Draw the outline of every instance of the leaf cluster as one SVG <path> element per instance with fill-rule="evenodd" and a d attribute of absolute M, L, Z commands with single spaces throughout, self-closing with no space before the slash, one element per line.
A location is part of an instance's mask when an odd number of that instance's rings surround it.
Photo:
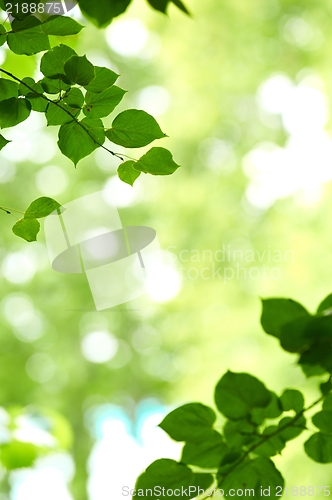
<path fill-rule="evenodd" d="M 242 496 L 244 488 L 254 490 L 254 498 L 261 498 L 260 488 L 271 487 L 271 497 L 276 498 L 277 486 L 283 487 L 284 479 L 271 458 L 282 453 L 288 442 L 308 430 L 305 412 L 323 401 L 322 409 L 312 417 L 311 422 L 319 430 L 312 433 L 304 445 L 304 451 L 313 460 L 320 463 L 332 463 L 332 409 L 331 378 L 320 385 L 321 396 L 306 408 L 303 394 L 299 390 L 288 388 L 279 396 L 268 389 L 260 380 L 248 373 L 236 373 L 228 371 L 219 381 L 215 388 L 214 399 L 218 412 L 200 403 L 190 403 L 174 410 L 165 417 L 160 426 L 173 439 L 184 443 L 180 462 L 166 459 L 157 460 L 147 468 L 138 479 L 135 487 L 143 499 L 148 497 L 156 485 L 170 489 L 175 487 L 192 488 L 191 498 L 197 497 L 197 484 L 209 497 L 214 488 L 221 489 L 226 497 L 231 489 L 242 491 L 235 498 Z M 266 332 L 279 338 L 283 348 L 292 352 L 301 352 L 300 365 L 305 368 L 306 375 L 331 373 L 329 356 L 317 355 L 317 345 L 324 346 L 320 352 L 327 349 L 331 342 L 329 335 L 330 314 L 332 306 L 332 296 L 328 296 L 319 306 L 316 315 L 312 316 L 298 303 L 289 299 L 268 299 L 263 301 L 262 325 Z"/>

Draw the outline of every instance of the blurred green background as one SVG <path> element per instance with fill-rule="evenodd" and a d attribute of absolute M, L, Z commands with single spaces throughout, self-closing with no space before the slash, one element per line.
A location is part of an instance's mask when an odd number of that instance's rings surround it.
<path fill-rule="evenodd" d="M 115 478 L 128 478 L 128 484 L 154 458 L 179 454 L 166 437 L 151 438 L 160 415 L 177 405 L 196 400 L 213 405 L 213 388 L 226 369 L 249 372 L 263 379 L 270 389 L 280 393 L 285 387 L 296 387 L 305 392 L 308 404 L 316 396 L 315 377 L 308 382 L 295 363 L 295 357 L 280 350 L 275 338 L 266 336 L 259 325 L 260 297 L 284 296 L 300 301 L 312 312 L 332 289 L 332 241 L 330 235 L 332 180 L 331 98 L 332 87 L 331 42 L 332 3 L 320 0 L 222 0 L 188 0 L 191 19 L 171 5 L 168 17 L 151 10 L 143 0 L 136 0 L 126 13 L 101 32 L 88 23 L 82 35 L 64 40 L 96 64 L 107 66 L 121 74 L 118 84 L 128 91 L 121 106 L 143 109 L 155 116 L 168 137 L 159 144 L 169 148 L 182 167 L 170 177 L 140 176 L 132 189 L 116 178 L 117 161 L 104 151 L 98 151 L 81 162 L 76 169 L 56 148 L 56 129 L 47 129 L 43 117 L 35 114 L 5 136 L 13 142 L 0 152 L 1 205 L 23 209 L 37 196 L 52 196 L 62 204 L 105 188 L 115 196 L 123 225 L 147 225 L 155 229 L 166 258 L 165 280 L 151 284 L 149 296 L 104 312 L 94 312 L 91 294 L 84 276 L 58 274 L 51 269 L 43 235 L 38 243 L 27 244 L 11 235 L 12 217 L 1 213 L 0 402 L 3 408 L 13 406 L 50 408 L 65 416 L 74 431 L 71 452 L 40 460 L 33 469 L 3 475 L 1 500 L 60 499 L 91 499 L 122 498 Z M 330 485 L 331 467 L 318 465 L 303 455 L 301 442 L 307 438 L 293 440 L 277 461 L 288 485 Z M 37 76 L 37 58 L 16 56 L 2 47 L 0 53 L 1 66 L 19 76 Z M 72 13 L 81 20 L 79 10 Z"/>

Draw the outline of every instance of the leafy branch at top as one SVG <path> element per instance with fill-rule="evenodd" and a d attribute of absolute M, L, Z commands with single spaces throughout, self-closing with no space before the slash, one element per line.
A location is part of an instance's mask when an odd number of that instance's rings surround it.
<path fill-rule="evenodd" d="M 214 409 L 198 403 L 190 403 L 176 409 L 165 417 L 160 426 L 172 439 L 185 443 L 180 461 L 161 459 L 152 463 L 138 479 L 135 487 L 137 496 L 156 500 L 161 487 L 172 491 L 178 489 L 187 498 L 194 498 L 205 493 L 209 499 L 218 489 L 226 498 L 232 489 L 232 497 L 241 498 L 244 489 L 251 491 L 250 495 L 257 499 L 261 497 L 261 488 L 269 488 L 269 496 L 273 498 L 280 496 L 285 480 L 270 458 L 282 452 L 288 442 L 308 430 L 304 414 L 322 402 L 322 409 L 312 416 L 311 422 L 319 431 L 314 431 L 304 444 L 304 451 L 313 460 L 320 463 L 332 463 L 332 392 L 331 371 L 332 355 L 328 348 L 332 342 L 332 294 L 319 305 L 316 315 L 311 315 L 299 304 L 288 299 L 268 299 L 263 301 L 262 325 L 266 332 L 280 338 L 282 347 L 288 349 L 291 344 L 293 351 L 302 353 L 299 362 L 307 376 L 329 374 L 328 380 L 320 384 L 321 396 L 306 407 L 303 394 L 295 389 L 285 389 L 280 396 L 269 390 L 261 381 L 249 374 L 228 372 L 221 378 L 215 389 L 215 404 L 225 421 L 222 427 Z M 327 355 L 322 358 L 321 353 L 327 349 Z"/>
<path fill-rule="evenodd" d="M 114 85 L 119 75 L 105 67 L 94 66 L 85 56 L 80 56 L 69 46 L 62 44 L 50 49 L 48 35 L 65 36 L 74 35 L 80 32 L 83 27 L 73 19 L 55 15 L 42 22 L 34 16 L 29 15 L 22 20 L 13 19 L 9 27 L 6 22 L 0 31 L 0 45 L 7 41 L 8 47 L 17 54 L 31 55 L 44 51 L 40 64 L 40 70 L 44 77 L 36 82 L 33 78 L 27 77 L 21 79 L 1 67 L 0 72 L 10 78 L 0 78 L 0 125 L 2 129 L 13 127 L 26 120 L 32 111 L 44 113 L 48 126 L 60 126 L 58 137 L 58 146 L 61 152 L 76 164 L 99 147 L 122 160 L 126 155 L 116 153 L 104 145 L 107 138 L 115 144 L 128 148 L 140 148 L 148 145 L 155 140 L 166 137 L 153 117 L 142 110 L 130 109 L 124 111 L 114 118 L 111 128 L 105 129 L 102 119 L 108 117 L 122 100 L 126 91 Z M 180 166 L 174 162 L 170 152 L 166 148 L 155 147 L 136 160 L 132 158 L 119 168 L 118 175 L 122 181 L 132 184 L 142 172 L 157 175 L 170 175 Z M 0 135 L 0 151 L 10 141 Z"/>

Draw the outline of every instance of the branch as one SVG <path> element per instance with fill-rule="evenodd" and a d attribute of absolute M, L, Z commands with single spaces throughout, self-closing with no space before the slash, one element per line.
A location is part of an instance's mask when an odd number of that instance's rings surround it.
<path fill-rule="evenodd" d="M 61 106 L 57 101 L 54 101 L 43 94 L 38 92 L 29 85 L 11 73 L 1 68 L 0 67 L 0 71 L 13 79 L 23 85 L 36 95 L 42 98 L 48 102 L 53 104 L 69 115 L 73 121 L 75 121 L 87 134 L 93 141 L 97 145 L 116 157 L 123 161 L 125 160 L 121 155 L 112 151 L 102 144 L 97 141 L 86 127 L 77 119 L 72 115 L 70 111 Z M 127 155 L 122 155 L 125 156 Z"/>

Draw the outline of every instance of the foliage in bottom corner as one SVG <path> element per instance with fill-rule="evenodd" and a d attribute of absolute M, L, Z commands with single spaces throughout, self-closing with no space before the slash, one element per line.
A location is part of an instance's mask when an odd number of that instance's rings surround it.
<path fill-rule="evenodd" d="M 238 498 L 245 496 L 257 499 L 267 496 L 272 499 L 283 496 L 284 490 L 284 479 L 271 458 L 282 453 L 288 442 L 297 437 L 304 431 L 311 434 L 304 444 L 304 451 L 313 460 L 320 463 L 332 463 L 332 385 L 331 381 L 332 361 L 332 294 L 320 304 L 316 313 L 312 315 L 300 304 L 290 299 L 277 298 L 264 300 L 261 322 L 264 330 L 279 339 L 282 347 L 286 350 L 300 355 L 298 362 L 307 377 L 314 375 L 320 376 L 320 397 L 305 406 L 304 396 L 299 390 L 286 388 L 280 396 L 269 390 L 260 380 L 249 374 L 228 371 L 219 381 L 215 389 L 215 401 L 219 416 L 212 408 L 196 402 L 184 405 L 174 410 L 165 417 L 160 426 L 171 438 L 184 444 L 180 462 L 163 458 L 152 463 L 137 479 L 133 496 L 156 500 L 161 497 L 196 498 L 208 498 L 218 496 Z M 305 413 L 319 404 L 319 411 L 311 418 L 311 422 L 319 431 L 308 431 Z M 329 487 L 325 487 L 324 495 L 330 494 Z M 321 491 L 310 491 L 311 496 Z M 225 424 L 219 423 L 226 419 Z"/>

